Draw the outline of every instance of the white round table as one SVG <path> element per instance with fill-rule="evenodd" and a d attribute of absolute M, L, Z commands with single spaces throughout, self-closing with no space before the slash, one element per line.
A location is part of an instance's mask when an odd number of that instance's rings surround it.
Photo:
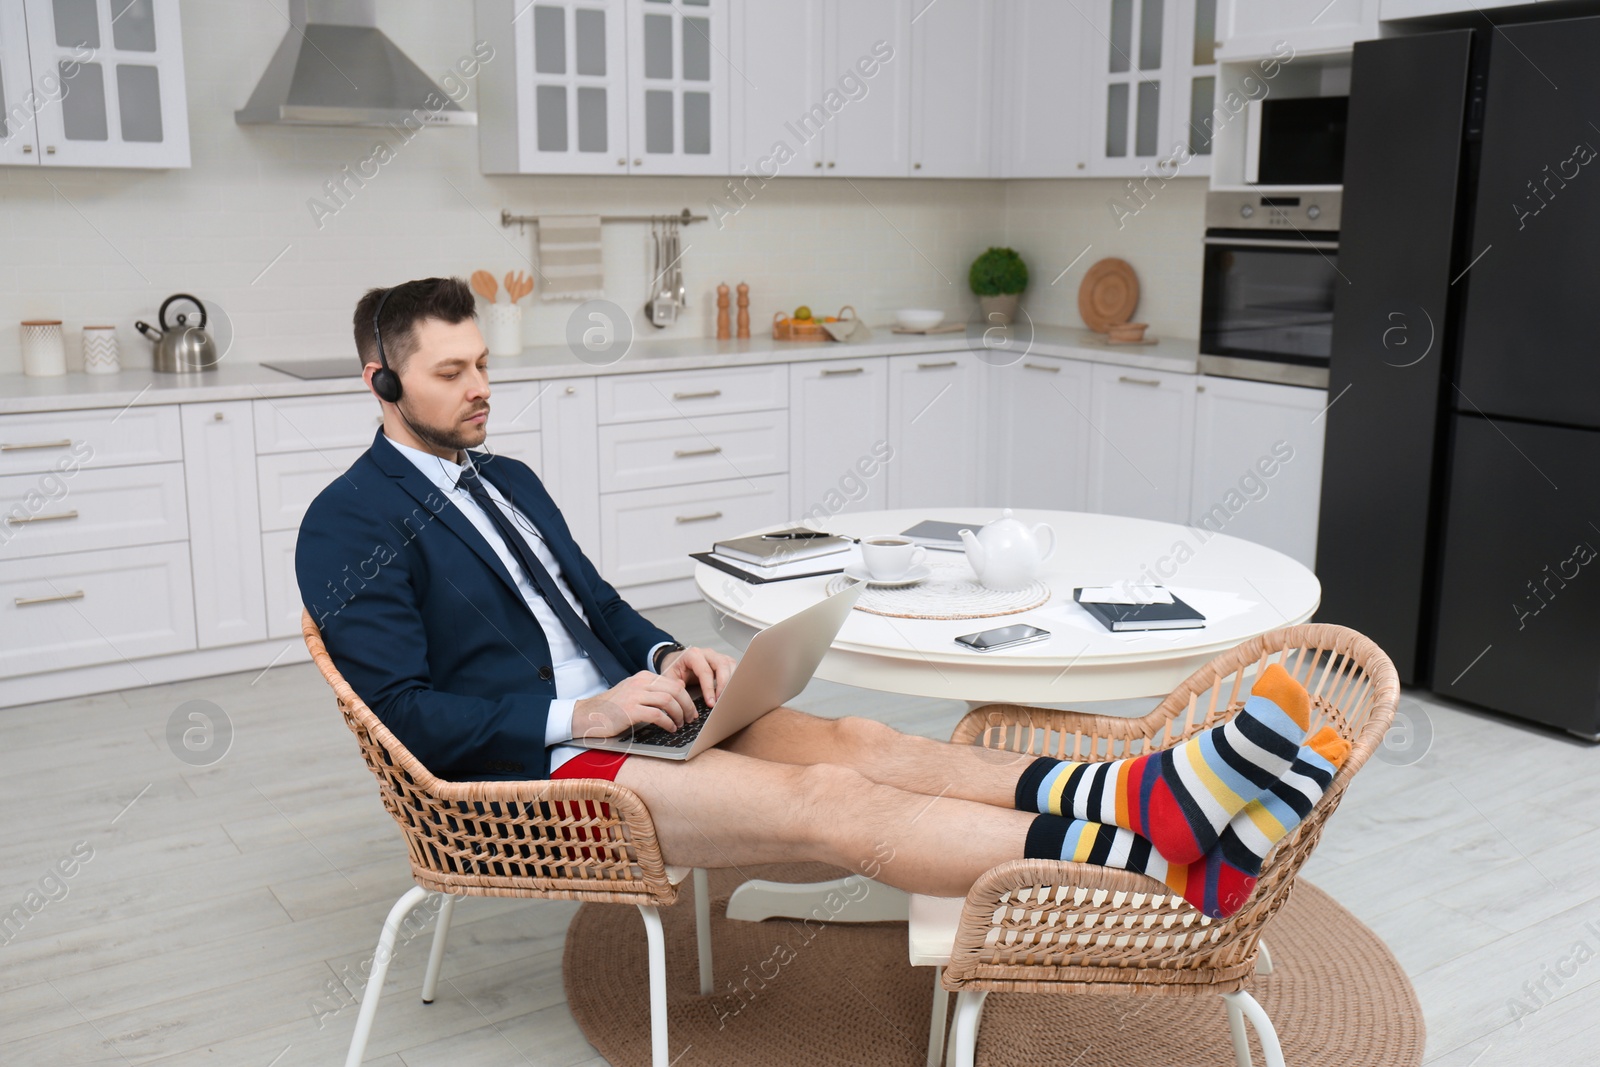
<path fill-rule="evenodd" d="M 1015 516 L 1030 524 L 1047 521 L 1055 530 L 1056 548 L 1040 576 L 1051 596 L 1042 606 L 1018 614 L 963 620 L 909 619 L 852 611 L 815 676 L 860 687 L 917 696 L 987 702 L 1060 703 L 1165 695 L 1215 655 L 1261 633 L 1310 619 L 1320 602 L 1320 582 L 1305 565 L 1273 549 L 1203 529 L 1134 518 L 1075 512 L 1016 509 Z M 822 599 L 830 577 L 816 577 L 751 585 L 705 563 L 696 563 L 695 581 L 721 632 L 741 648 L 755 632 Z M 1112 585 L 1122 581 L 1162 583 L 1208 618 L 1202 629 L 1110 633 L 1072 598 L 1074 587 Z M 925 518 L 965 523 L 975 530 L 1000 516 L 1000 508 L 921 508 L 837 514 L 826 525 L 827 531 L 857 537 L 899 533 Z M 985 653 L 972 652 L 954 642 L 955 636 L 1014 623 L 1031 623 L 1053 633 L 1046 641 Z M 848 553 L 818 560 L 819 568 L 859 559 L 859 546 Z M 965 563 L 962 553 L 930 552 L 932 557 Z"/>

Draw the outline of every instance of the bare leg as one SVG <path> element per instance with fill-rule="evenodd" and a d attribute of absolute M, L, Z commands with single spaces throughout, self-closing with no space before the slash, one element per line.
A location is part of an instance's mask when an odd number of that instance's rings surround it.
<path fill-rule="evenodd" d="M 775 763 L 713 748 L 688 762 L 673 762 L 638 756 L 628 759 L 618 774 L 617 782 L 639 794 L 651 812 L 666 861 L 676 865 L 718 867 L 800 860 L 827 862 L 908 891 L 947 896 L 964 895 L 981 873 L 1006 860 L 1022 858 L 1026 832 L 1034 815 L 952 798 L 913 793 L 875 782 L 847 767 L 824 763 L 807 765 Z"/>
<path fill-rule="evenodd" d="M 968 745 L 957 745 L 904 733 L 877 721 L 858 717 L 822 718 L 782 705 L 722 743 L 721 749 L 771 762 L 805 765 L 827 763 L 849 768 L 876 782 L 923 795 L 957 798 L 1007 808 L 1014 807 L 1016 782 L 1035 757 Z"/>

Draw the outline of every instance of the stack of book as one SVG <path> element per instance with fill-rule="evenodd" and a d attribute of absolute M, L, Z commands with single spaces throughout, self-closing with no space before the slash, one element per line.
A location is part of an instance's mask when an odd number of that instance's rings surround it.
<path fill-rule="evenodd" d="M 753 584 L 840 573 L 849 557 L 845 554 L 853 543 L 852 539 L 810 530 L 803 527 L 792 528 L 716 542 L 711 552 L 692 553 L 691 557 Z"/>

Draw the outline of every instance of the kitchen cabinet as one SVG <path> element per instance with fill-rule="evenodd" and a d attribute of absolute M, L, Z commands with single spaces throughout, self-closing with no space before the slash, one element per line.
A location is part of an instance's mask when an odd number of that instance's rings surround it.
<path fill-rule="evenodd" d="M 999 176 L 998 162 L 994 150 L 996 64 L 997 0 L 914 0 L 910 40 L 910 57 L 912 73 L 910 144 L 911 176 L 977 178 Z"/>
<path fill-rule="evenodd" d="M 1088 493 L 1088 511 L 1172 522 L 1184 522 L 1190 507 L 1197 376 L 1139 370 L 1107 364 L 1095 364 L 1092 377 Z"/>
<path fill-rule="evenodd" d="M 1191 136 L 1191 123 L 1210 119 L 1215 83 L 1214 29 L 1217 0 L 1098 0 L 1089 10 L 1098 44 L 1091 44 L 1090 107 L 1094 132 L 1089 144 L 1087 173 L 1099 176 L 1151 176 L 1166 179 L 1209 174 L 1209 137 L 1203 131 Z"/>
<path fill-rule="evenodd" d="M 982 418 L 987 391 L 984 371 L 989 368 L 972 350 L 892 357 L 889 364 L 888 421 L 889 439 L 896 456 L 888 471 L 888 507 L 894 507 L 970 506 L 980 503 L 980 475 L 986 468 L 987 443 Z"/>
<path fill-rule="evenodd" d="M 0 3 L 0 164 L 36 164 L 39 160 L 35 116 L 38 104 L 31 92 L 31 76 L 25 12 L 20 2 Z"/>
<path fill-rule="evenodd" d="M 1063 4 L 1055 0 L 1015 0 L 1005 5 L 1000 16 L 1003 61 L 1000 65 L 1001 114 L 997 123 L 1003 142 L 999 147 L 1001 178 L 1035 178 L 1081 176 L 1087 174 L 1089 145 L 1094 124 L 1088 105 L 1091 57 L 1098 57 L 1101 41 L 1081 4 Z"/>
<path fill-rule="evenodd" d="M 732 0 L 600 0 L 478 0 L 476 33 L 510 53 L 484 65 L 479 75 L 480 164 L 484 173 L 679 174 L 726 174 L 729 168 L 729 8 Z"/>
<path fill-rule="evenodd" d="M 790 517 L 814 529 L 827 530 L 830 517 L 841 512 L 888 508 L 887 469 L 901 458 L 900 450 L 891 442 L 888 426 L 888 358 L 868 357 L 791 364 L 788 369 L 790 405 Z"/>
<path fill-rule="evenodd" d="M 824 55 L 824 82 L 828 91 L 809 113 L 819 118 L 832 113 L 822 124 L 825 174 L 840 177 L 904 177 L 910 174 L 911 87 L 912 83 L 911 0 L 874 0 L 870 3 L 829 0 Z M 852 85 L 859 85 L 859 97 L 850 96 Z"/>
<path fill-rule="evenodd" d="M 184 441 L 184 472 L 189 503 L 190 558 L 193 569 L 195 620 L 199 648 L 206 648 L 265 639 L 267 630 L 259 504 L 255 477 L 256 461 L 251 401 L 241 400 L 208 404 L 185 404 L 178 406 Z"/>
<path fill-rule="evenodd" d="M 1356 41 L 1378 37 L 1379 0 L 1218 0 L 1218 58 L 1228 61 L 1261 58 L 1283 54 L 1277 50 L 1285 43 L 1293 49 L 1293 54 L 1348 51 Z M 1427 14 L 1445 10 L 1479 10 L 1477 5 L 1461 2 L 1450 3 L 1433 0 L 1385 0 L 1383 18 L 1407 17 L 1389 12 L 1391 7 L 1411 7 L 1414 14 Z"/>
<path fill-rule="evenodd" d="M 1327 390 L 1202 376 L 1196 388 L 1193 476 L 1188 523 L 1212 533 L 1224 533 L 1276 549 L 1312 568 L 1315 562 Z"/>
<path fill-rule="evenodd" d="M 11 104 L 13 76 L 6 75 L 7 111 L 33 112 L 34 153 L 22 152 L 52 166 L 171 168 L 191 165 L 178 0 L 121 0 L 104 4 L 91 0 L 21 0 L 26 19 L 28 60 L 31 76 L 29 93 Z M 9 42 L 15 27 L 15 10 L 0 25 L 8 43 L 0 50 L 0 62 L 18 66 L 18 50 Z"/>
<path fill-rule="evenodd" d="M 759 72 L 759 77 L 735 77 L 732 105 L 733 172 L 768 180 L 780 174 L 804 176 L 824 168 L 822 136 L 818 130 L 809 135 L 800 127 L 811 108 L 824 100 L 823 84 L 826 0 L 786 0 L 781 4 L 735 4 L 733 12 L 733 65 L 738 72 Z"/>
<path fill-rule="evenodd" d="M 1076 360 L 1029 356 L 1015 363 L 987 368 L 991 407 L 987 436 L 993 448 L 991 490 L 985 503 L 995 506 L 1083 511 L 1087 508 L 1091 397 L 1093 364 Z"/>

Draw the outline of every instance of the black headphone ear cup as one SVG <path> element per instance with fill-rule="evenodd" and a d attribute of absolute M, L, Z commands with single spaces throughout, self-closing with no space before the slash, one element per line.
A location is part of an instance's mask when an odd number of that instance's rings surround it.
<path fill-rule="evenodd" d="M 373 390 L 380 399 L 392 403 L 397 403 L 401 395 L 402 389 L 398 375 L 391 369 L 385 367 L 374 372 L 371 381 Z"/>

